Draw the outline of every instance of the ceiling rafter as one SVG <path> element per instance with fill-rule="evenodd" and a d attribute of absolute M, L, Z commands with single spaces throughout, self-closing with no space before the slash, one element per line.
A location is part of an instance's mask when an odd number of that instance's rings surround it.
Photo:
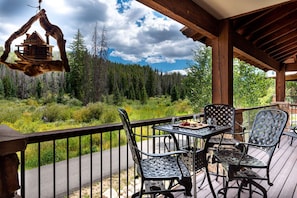
<path fill-rule="evenodd" d="M 296 46 L 297 42 L 297 34 L 296 37 L 289 38 L 285 40 L 280 41 L 279 43 L 272 46 L 272 44 L 270 47 L 266 48 L 265 52 L 269 54 L 274 53 L 276 51 L 282 50 L 283 49 L 290 45 L 295 44 Z"/>
<path fill-rule="evenodd" d="M 262 31 L 272 25 L 273 26 L 275 26 L 275 23 L 279 23 L 280 20 L 286 17 L 297 10 L 297 7 L 296 7 L 292 9 L 292 7 L 289 9 L 285 9 L 289 6 L 287 5 L 283 5 L 285 6 L 282 6 L 272 9 L 274 11 L 268 12 L 264 15 L 260 15 L 262 16 L 253 22 L 255 23 L 249 25 L 248 28 L 243 35 L 245 37 L 250 40 L 253 35 L 258 35 L 257 32 Z"/>
<path fill-rule="evenodd" d="M 277 34 L 278 31 L 280 31 L 285 28 L 291 29 L 295 29 L 293 28 L 296 27 L 297 17 L 297 12 L 295 12 L 293 17 L 292 14 L 290 17 L 281 19 L 277 22 L 278 25 L 275 23 L 260 31 L 256 34 L 255 34 L 249 39 L 253 40 L 253 43 L 257 45 L 257 43 L 261 41 L 261 39 L 263 39 L 268 36 L 275 33 Z M 293 19 L 288 19 L 288 18 L 292 18 Z"/>

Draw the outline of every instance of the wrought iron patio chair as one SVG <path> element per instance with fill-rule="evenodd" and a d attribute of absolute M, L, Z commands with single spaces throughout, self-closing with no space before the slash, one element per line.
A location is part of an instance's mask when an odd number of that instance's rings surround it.
<path fill-rule="evenodd" d="M 186 196 L 191 196 L 192 182 L 190 174 L 187 168 L 183 162 L 179 157 L 186 152 L 180 150 L 172 151 L 164 153 L 147 153 L 139 149 L 135 138 L 137 134 L 134 133 L 131 127 L 129 118 L 127 113 L 124 109 L 120 108 L 118 110 L 127 138 L 130 150 L 134 161 L 137 166 L 137 172 L 141 179 L 141 184 L 140 191 L 134 194 L 131 198 L 140 197 L 145 194 L 158 195 L 163 195 L 166 197 L 174 198 L 172 192 L 180 191 L 184 191 Z M 183 188 L 173 188 L 177 183 L 185 187 Z M 147 136 L 144 138 L 156 138 L 156 136 Z M 177 143 L 174 136 L 169 136 Z M 168 184 L 166 188 L 166 180 Z M 178 146 L 176 143 L 176 149 Z"/>
<path fill-rule="evenodd" d="M 221 126 L 230 126 L 231 130 L 223 134 L 217 136 L 211 137 L 208 143 L 208 149 L 211 153 L 219 144 L 222 148 L 222 146 L 226 146 L 230 148 L 230 146 L 235 144 L 240 141 L 236 139 L 235 140 L 235 135 L 239 135 L 243 140 L 244 132 L 244 127 L 238 124 L 241 128 L 243 132 L 235 132 L 235 109 L 233 106 L 225 104 L 209 104 L 204 107 L 204 121 L 202 122 L 206 123 L 210 121 L 211 119 L 210 124 L 213 124 Z M 212 160 L 211 155 L 209 155 L 209 161 L 212 163 L 217 163 L 216 168 L 216 173 L 212 173 L 217 176 L 218 179 L 219 173 L 219 161 L 217 160 Z M 200 185 L 201 186 L 204 182 L 206 178 L 205 175 Z"/>
<path fill-rule="evenodd" d="M 241 142 L 236 144 L 235 147 L 241 149 L 220 149 L 220 147 L 214 151 L 213 155 L 222 165 L 225 175 L 223 188 L 218 191 L 218 195 L 223 194 L 226 198 L 228 188 L 238 188 L 238 196 L 239 198 L 241 193 L 247 185 L 251 197 L 253 192 L 261 193 L 265 197 L 267 197 L 267 192 L 265 188 L 256 181 L 266 180 L 271 187 L 273 184 L 270 179 L 269 172 L 270 165 L 273 154 L 282 134 L 287 122 L 288 115 L 285 111 L 274 109 L 265 109 L 267 110 L 262 110 L 257 113 L 250 133 L 248 142 Z M 253 152 L 249 152 L 252 150 L 257 150 L 266 155 L 265 159 L 261 154 L 261 159 L 256 157 L 260 155 L 253 156 Z M 229 182 L 233 180 L 238 181 L 239 186 L 228 186 Z M 267 172 L 264 176 L 257 171 L 263 169 Z M 256 187 L 257 191 L 253 190 L 252 186 Z"/>
<path fill-rule="evenodd" d="M 235 121 L 235 109 L 233 106 L 225 104 L 209 104 L 211 105 L 206 105 L 204 108 L 204 122 L 208 123 L 208 120 L 211 120 L 212 124 L 215 124 L 221 126 L 230 126 L 231 130 L 221 135 L 216 137 L 212 137 L 209 141 L 209 147 L 212 147 L 219 144 L 222 145 L 233 145 L 239 141 L 235 136 L 239 137 L 240 139 L 244 140 L 244 130 L 245 128 Z M 235 132 L 235 125 L 237 125 L 241 128 L 241 132 Z"/>
<path fill-rule="evenodd" d="M 222 146 L 220 147 L 226 146 L 228 147 L 237 143 L 241 141 L 238 139 L 240 139 L 244 141 L 245 131 L 244 133 L 245 128 L 237 122 L 235 120 L 235 109 L 233 106 L 225 104 L 209 104 L 211 105 L 206 105 L 204 108 L 204 122 L 208 122 L 209 119 L 212 120 L 211 123 L 216 125 L 223 126 L 230 126 L 231 130 L 230 131 L 225 133 L 218 136 L 212 137 L 209 141 L 208 145 L 209 149 L 216 149 L 212 147 L 215 147 L 219 145 Z M 241 132 L 235 132 L 235 125 L 239 126 L 241 130 L 239 131 Z M 218 171 L 218 164 L 217 167 L 217 176 L 219 176 Z"/>

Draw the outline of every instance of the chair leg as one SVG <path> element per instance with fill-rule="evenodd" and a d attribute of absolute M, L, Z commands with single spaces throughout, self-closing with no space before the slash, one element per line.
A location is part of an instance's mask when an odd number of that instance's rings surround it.
<path fill-rule="evenodd" d="M 218 181 L 219 173 L 219 163 L 216 163 L 216 181 Z"/>
<path fill-rule="evenodd" d="M 224 198 L 226 198 L 227 197 L 228 185 L 229 182 L 227 180 L 225 185 L 224 192 Z"/>
<path fill-rule="evenodd" d="M 250 180 L 249 183 L 250 183 L 256 187 L 260 190 L 261 190 L 263 194 L 263 198 L 267 198 L 267 192 L 265 188 L 264 187 L 253 180 Z"/>
<path fill-rule="evenodd" d="M 249 198 L 250 198 L 254 197 L 252 195 L 253 192 L 260 193 L 256 191 L 253 191 L 252 186 L 253 185 L 262 192 L 263 196 L 263 198 L 267 198 L 267 192 L 265 188 L 253 180 L 249 179 L 250 180 L 243 180 L 239 187 L 238 192 L 238 198 L 240 198 L 240 196 L 244 186 L 246 186 L 248 183 L 249 189 L 248 188 L 249 192 Z"/>
<path fill-rule="evenodd" d="M 192 188 L 192 184 L 191 177 L 184 177 L 178 182 L 185 187 L 185 195 L 188 196 L 192 196 L 191 192 Z"/>
<path fill-rule="evenodd" d="M 142 196 L 144 185 L 144 180 L 142 180 L 141 183 L 141 187 L 139 193 L 139 198 L 143 197 Z"/>
<path fill-rule="evenodd" d="M 136 192 L 138 193 L 134 193 L 131 197 L 132 198 L 136 198 L 140 197 L 139 194 L 140 196 L 140 192 Z"/>
<path fill-rule="evenodd" d="M 224 196 L 224 198 L 228 197 L 227 196 L 228 186 L 229 182 L 225 176 L 223 179 L 223 188 L 219 189 L 217 193 L 217 196 L 218 198 L 219 196 L 218 195 L 221 194 L 225 195 Z"/>
<path fill-rule="evenodd" d="M 198 189 L 199 187 L 200 189 L 205 181 L 206 177 L 206 172 L 204 172 L 204 175 L 202 180 L 199 186 L 198 185 Z"/>

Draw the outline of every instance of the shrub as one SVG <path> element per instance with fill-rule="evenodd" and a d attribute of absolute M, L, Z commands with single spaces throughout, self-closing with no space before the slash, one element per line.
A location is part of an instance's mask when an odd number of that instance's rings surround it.
<path fill-rule="evenodd" d="M 103 105 L 100 103 L 91 103 L 84 107 L 74 113 L 74 119 L 78 122 L 91 122 L 93 120 L 99 120 L 103 112 Z"/>
<path fill-rule="evenodd" d="M 102 115 L 100 119 L 101 123 L 111 123 L 115 122 L 118 118 L 118 114 L 115 108 L 113 107 L 105 107 L 104 109 L 104 113 L 102 113 Z"/>
<path fill-rule="evenodd" d="M 48 91 L 42 99 L 43 104 L 48 104 L 56 102 L 56 96 L 53 94 L 49 92 Z"/>
<path fill-rule="evenodd" d="M 22 117 L 22 111 L 21 109 L 17 109 L 13 107 L 7 107 L 9 108 L 2 109 L 0 112 L 0 121 L 3 122 L 15 123 L 16 121 Z"/>
<path fill-rule="evenodd" d="M 72 106 L 80 106 L 78 107 L 82 106 L 83 103 L 81 103 L 83 102 L 75 98 L 71 98 L 73 99 L 69 99 L 66 103 L 67 105 Z"/>
<path fill-rule="evenodd" d="M 42 115 L 42 119 L 47 122 L 64 121 L 71 118 L 72 114 L 70 110 L 67 107 L 67 106 L 59 104 L 51 104 L 53 105 L 46 106 L 43 111 Z"/>
<path fill-rule="evenodd" d="M 89 116 L 93 119 L 97 119 L 98 121 L 101 116 L 103 112 L 103 107 L 102 103 L 91 103 L 87 105 L 88 110 L 89 109 L 91 116 Z"/>

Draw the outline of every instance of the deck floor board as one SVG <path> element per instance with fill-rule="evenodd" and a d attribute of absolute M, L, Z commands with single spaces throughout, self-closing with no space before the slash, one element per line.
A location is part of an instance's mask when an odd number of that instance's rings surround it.
<path fill-rule="evenodd" d="M 269 186 L 265 180 L 260 183 L 267 189 L 267 196 L 270 198 L 296 197 L 297 197 L 297 141 L 293 141 L 293 143 L 291 146 L 290 143 L 291 139 L 285 136 L 283 136 L 281 140 L 280 145 L 275 151 L 274 155 L 271 162 L 270 171 L 270 178 L 274 186 Z M 197 197 L 205 197 L 209 198 L 213 197 L 210 191 L 207 179 L 200 188 L 196 187 L 197 189 Z M 216 182 L 215 176 L 211 175 L 212 182 L 214 189 L 216 193 L 222 187 L 223 181 L 221 177 Z M 202 181 L 204 172 L 198 173 L 196 177 L 197 184 L 199 185 Z M 237 190 L 230 190 L 227 197 L 237 197 Z M 176 198 L 181 198 L 185 196 L 181 193 L 175 195 Z M 248 197 L 248 192 L 241 195 L 242 198 Z M 257 173 L 261 174 L 265 174 L 265 171 L 262 170 Z M 253 153 L 259 156 L 264 156 L 260 153 Z M 253 197 L 261 197 L 261 196 L 253 194 Z M 234 182 L 229 185 L 235 185 Z"/>

